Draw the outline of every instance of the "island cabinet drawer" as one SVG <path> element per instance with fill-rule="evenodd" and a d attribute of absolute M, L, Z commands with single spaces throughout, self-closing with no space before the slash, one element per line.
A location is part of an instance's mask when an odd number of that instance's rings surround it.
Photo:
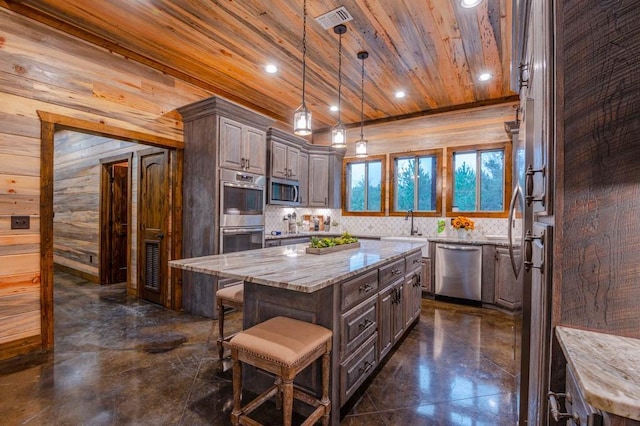
<path fill-rule="evenodd" d="M 405 266 L 407 271 L 411 271 L 422 267 L 423 262 L 422 258 L 422 254 L 421 252 L 417 252 L 406 257 L 405 260 Z"/>
<path fill-rule="evenodd" d="M 344 405 L 347 401 L 373 371 L 377 365 L 378 360 L 377 355 L 378 351 L 377 346 L 377 333 L 374 333 L 355 353 L 340 365 L 340 395 L 341 397 L 340 406 Z"/>
<path fill-rule="evenodd" d="M 367 298 L 377 293 L 379 287 L 378 282 L 378 270 L 374 270 L 342 283 L 341 288 L 341 311 L 344 311 L 361 302 Z"/>
<path fill-rule="evenodd" d="M 567 421 L 567 425 L 595 426 L 599 426 L 603 425 L 603 419 L 600 411 L 594 408 L 586 402 L 574 376 L 571 366 L 567 363 L 566 368 L 566 389 L 565 408 L 566 410 L 573 418 Z"/>
<path fill-rule="evenodd" d="M 392 262 L 379 268 L 379 275 L 380 287 L 381 289 L 396 281 L 399 277 L 403 277 L 405 273 L 405 258 Z"/>
<path fill-rule="evenodd" d="M 341 345 L 340 349 L 341 359 L 345 359 L 356 349 L 370 336 L 377 331 L 377 320 L 378 312 L 377 295 L 374 296 L 340 316 Z"/>

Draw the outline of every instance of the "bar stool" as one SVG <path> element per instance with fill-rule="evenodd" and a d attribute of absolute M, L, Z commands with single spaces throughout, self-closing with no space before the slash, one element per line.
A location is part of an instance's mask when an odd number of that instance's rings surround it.
<path fill-rule="evenodd" d="M 223 359 L 224 349 L 228 346 L 228 342 L 236 333 L 226 336 L 224 334 L 225 306 L 234 308 L 240 310 L 243 308 L 243 302 L 244 284 L 238 284 L 220 289 L 216 292 L 219 335 L 217 341 L 220 361 Z"/>
<path fill-rule="evenodd" d="M 231 419 L 233 425 L 262 425 L 248 416 L 251 412 L 275 395 L 277 409 L 282 404 L 283 425 L 290 426 L 292 420 L 293 398 L 297 399 L 316 408 L 302 425 L 311 425 L 321 418 L 323 425 L 328 426 L 331 407 L 329 393 L 330 355 L 332 344 L 332 332 L 324 327 L 306 322 L 285 317 L 274 317 L 238 333 L 230 342 L 233 365 L 233 389 L 234 403 Z M 241 404 L 242 384 L 242 362 L 276 375 L 275 384 L 242 408 Z M 322 356 L 322 394 L 321 399 L 292 386 L 296 375 Z"/>

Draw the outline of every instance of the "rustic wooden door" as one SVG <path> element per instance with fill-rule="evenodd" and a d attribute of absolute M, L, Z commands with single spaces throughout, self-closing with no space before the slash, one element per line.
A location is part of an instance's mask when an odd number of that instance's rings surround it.
<path fill-rule="evenodd" d="M 111 195 L 110 200 L 109 238 L 110 252 L 109 279 L 109 283 L 119 283 L 127 281 L 127 241 L 128 219 L 129 200 L 128 181 L 128 163 L 124 163 L 114 164 L 110 166 L 111 181 L 110 186 Z"/>
<path fill-rule="evenodd" d="M 129 246 L 130 236 L 129 223 L 131 216 L 131 186 L 130 172 L 131 156 L 127 155 L 117 159 L 102 159 L 100 199 L 100 256 L 99 275 L 101 284 L 111 284 L 125 282 L 129 282 L 130 251 Z"/>
<path fill-rule="evenodd" d="M 154 303 L 165 305 L 167 292 L 167 242 L 169 210 L 169 178 L 168 151 L 141 153 L 139 161 L 139 188 L 138 211 L 138 270 L 140 297 Z"/>

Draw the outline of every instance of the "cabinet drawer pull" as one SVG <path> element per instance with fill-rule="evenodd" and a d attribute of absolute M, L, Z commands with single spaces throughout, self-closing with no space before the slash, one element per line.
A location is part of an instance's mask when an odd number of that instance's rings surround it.
<path fill-rule="evenodd" d="M 391 274 L 394 275 L 396 275 L 400 273 L 400 270 L 398 268 L 394 268 L 391 270 Z"/>
<path fill-rule="evenodd" d="M 576 420 L 574 415 L 570 414 L 572 413 L 564 412 L 564 413 L 559 411 L 558 398 L 563 398 L 567 397 L 567 394 L 561 393 L 550 392 L 548 392 L 549 410 L 555 422 L 559 422 L 566 419 L 572 419 Z M 579 418 L 578 421 L 576 424 L 579 424 Z"/>
<path fill-rule="evenodd" d="M 361 292 L 365 292 L 366 293 L 370 292 L 373 288 L 369 283 L 362 285 L 359 287 L 359 291 Z"/>
<path fill-rule="evenodd" d="M 361 374 L 368 373 L 371 369 L 373 367 L 373 363 L 366 361 L 364 365 L 364 366 L 359 368 L 359 373 Z"/>
<path fill-rule="evenodd" d="M 360 323 L 358 327 L 359 327 L 360 331 L 361 330 L 368 328 L 369 326 L 373 324 L 373 321 L 369 320 L 370 319 L 365 319 L 364 322 Z"/>
<path fill-rule="evenodd" d="M 421 259 L 414 259 L 413 262 L 415 264 L 421 264 L 423 263 Z"/>
<path fill-rule="evenodd" d="M 415 273 L 414 274 L 414 280 L 413 287 L 419 287 L 421 284 L 421 276 L 417 272 Z"/>

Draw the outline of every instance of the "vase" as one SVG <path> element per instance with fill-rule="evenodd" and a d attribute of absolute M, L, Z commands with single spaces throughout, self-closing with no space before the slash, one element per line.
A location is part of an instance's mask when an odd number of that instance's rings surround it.
<path fill-rule="evenodd" d="M 457 238 L 461 240 L 465 240 L 470 238 L 470 232 L 464 229 L 458 229 L 456 230 Z"/>

